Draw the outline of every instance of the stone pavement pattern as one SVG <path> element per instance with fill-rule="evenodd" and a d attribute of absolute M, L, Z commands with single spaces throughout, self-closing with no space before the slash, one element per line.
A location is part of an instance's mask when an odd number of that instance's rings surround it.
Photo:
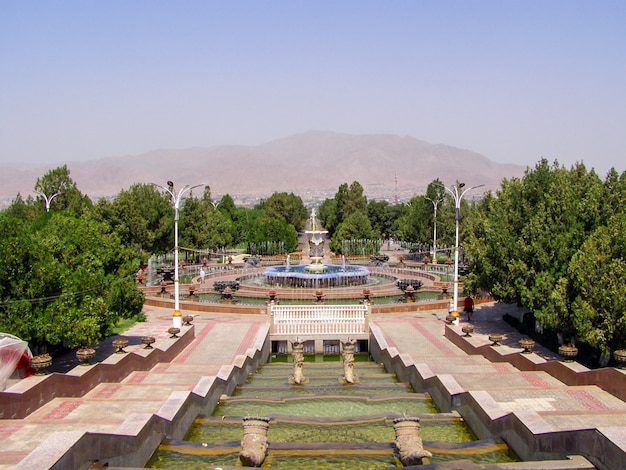
<path fill-rule="evenodd" d="M 195 340 L 170 363 L 159 363 L 150 371 L 134 371 L 119 383 L 101 383 L 80 398 L 55 398 L 23 419 L 15 420 L 0 420 L 0 468 L 12 468 L 52 434 L 65 431 L 84 431 L 114 433 L 131 413 L 157 413 L 172 391 L 191 391 L 202 377 L 216 375 L 222 366 L 234 363 L 236 355 L 244 353 L 255 338 L 260 326 L 266 323 L 266 317 L 251 315 L 217 315 L 202 312 L 194 317 Z M 172 322 L 171 310 L 149 307 L 143 307 L 149 320 L 137 324 L 123 334 L 133 342 L 124 350 L 141 354 L 143 350 L 140 338 L 149 334 L 157 339 L 153 346 L 158 349 L 160 343 L 173 341 L 167 331 Z"/>
<path fill-rule="evenodd" d="M 194 317 L 195 339 L 171 363 L 159 363 L 149 371 L 134 371 L 119 383 L 101 383 L 81 398 L 56 398 L 21 420 L 0 420 L 0 469 L 13 467 L 53 433 L 65 431 L 114 433 L 131 413 L 156 413 L 172 392 L 192 390 L 202 377 L 216 375 L 222 366 L 230 364 L 252 344 L 268 317 L 253 315 L 216 314 L 202 312 Z M 493 363 L 481 356 L 467 354 L 444 337 L 444 318 L 447 312 L 439 311 L 432 313 L 408 313 L 373 316 L 372 321 L 382 332 L 389 345 L 412 358 L 413 362 L 432 374 L 450 374 L 467 391 L 484 395 L 504 412 L 536 411 L 551 429 L 577 429 L 607 426 L 626 436 L 626 404 L 595 386 L 569 387 L 544 372 L 522 372 L 506 362 Z M 161 341 L 172 341 L 166 331 L 171 324 L 171 310 L 145 306 L 148 320 L 131 328 L 124 336 L 134 339 L 126 350 L 141 353 L 142 346 L 137 339 L 147 335 L 157 336 L 156 349 Z M 475 328 L 484 332 L 501 331 L 507 328 L 501 318 L 505 305 L 485 304 L 477 308 L 473 321 Z M 551 353 L 537 348 L 540 355 L 555 359 Z M 514 345 L 514 334 L 508 333 Z"/>

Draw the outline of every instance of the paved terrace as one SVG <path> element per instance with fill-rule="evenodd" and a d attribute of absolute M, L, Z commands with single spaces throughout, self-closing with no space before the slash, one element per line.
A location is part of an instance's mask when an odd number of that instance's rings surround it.
<path fill-rule="evenodd" d="M 110 346 L 101 349 L 98 366 L 77 366 L 68 373 L 33 377 L 17 382 L 0 396 L 0 406 L 4 414 L 0 423 L 0 469 L 86 468 L 85 462 L 99 458 L 113 467 L 122 465 L 140 467 L 164 435 L 181 438 L 197 413 L 210 412 L 222 393 L 228 393 L 267 357 L 267 317 L 261 315 L 196 312 L 193 327 L 184 327 L 180 339 L 171 339 L 166 331 L 171 325 L 171 309 L 145 306 L 148 322 L 137 324 L 123 334 L 131 341 L 126 354 L 114 354 Z M 585 455 L 601 469 L 626 468 L 626 403 L 614 395 L 624 393 L 625 372 L 611 369 L 617 385 L 612 393 L 590 384 L 566 385 L 576 377 L 590 377 L 578 363 L 565 364 L 537 345 L 535 354 L 521 354 L 516 334 L 500 317 L 510 307 L 491 303 L 478 306 L 472 322 L 476 331 L 470 339 L 463 336 L 459 326 L 444 324 L 445 310 L 372 316 L 372 355 L 405 381 L 410 382 L 417 391 L 429 391 L 442 411 L 457 409 L 481 438 L 500 434 L 526 459 L 554 458 L 556 452 Z M 595 468 L 583 458 L 549 463 L 529 462 L 479 468 Z M 493 332 L 505 333 L 504 346 L 492 347 L 486 336 Z M 141 336 L 156 336 L 153 350 L 142 349 Z M 472 462 L 464 462 L 462 468 L 473 468 Z"/>

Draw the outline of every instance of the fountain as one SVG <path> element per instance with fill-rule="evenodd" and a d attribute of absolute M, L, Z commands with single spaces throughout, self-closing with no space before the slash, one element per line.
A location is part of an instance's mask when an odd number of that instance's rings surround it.
<path fill-rule="evenodd" d="M 262 463 L 263 468 L 284 469 L 300 468 L 385 469 L 420 463 L 436 463 L 472 459 L 475 464 L 514 462 L 518 460 L 501 440 L 478 440 L 456 412 L 440 413 L 427 393 L 415 393 L 409 384 L 399 383 L 394 375 L 387 373 L 382 365 L 368 360 L 367 353 L 353 355 L 359 366 L 359 382 L 348 385 L 337 380 L 341 372 L 340 355 L 304 356 L 299 353 L 293 355 L 284 354 L 272 359 L 278 361 L 262 365 L 244 384 L 237 387 L 232 396 L 223 396 L 211 416 L 198 416 L 183 441 L 165 439 L 147 466 L 151 468 L 199 468 L 232 467 Z M 295 385 L 289 380 L 293 364 L 302 360 L 307 364 L 308 385 Z M 242 435 L 241 423 L 249 418 L 254 425 Z"/>
<path fill-rule="evenodd" d="M 327 231 L 319 229 L 314 208 L 310 216 L 309 230 L 305 231 L 309 246 L 310 264 L 304 264 L 292 265 L 288 254 L 285 266 L 269 266 L 264 271 L 264 276 L 268 284 L 278 286 L 312 288 L 363 285 L 367 283 L 370 273 L 368 269 L 362 266 L 346 266 L 344 257 L 340 265 L 332 264 L 324 264 L 322 261 L 324 257 L 324 242 Z"/>
<path fill-rule="evenodd" d="M 315 215 L 315 208 L 313 208 L 311 213 L 310 224 L 310 230 L 306 230 L 305 233 L 307 236 L 310 248 L 310 255 L 311 263 L 303 268 L 305 271 L 318 274 L 326 272 L 328 268 L 322 263 L 323 253 L 324 236 L 328 233 L 326 230 L 318 230 Z"/>

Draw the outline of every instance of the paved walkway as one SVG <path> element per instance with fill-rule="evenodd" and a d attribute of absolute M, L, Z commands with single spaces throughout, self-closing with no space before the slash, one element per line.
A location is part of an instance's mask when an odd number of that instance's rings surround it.
<path fill-rule="evenodd" d="M 54 398 L 23 419 L 0 419 L 0 469 L 14 467 L 49 436 L 60 431 L 115 433 L 129 415 L 135 413 L 156 413 L 171 393 L 180 390 L 191 391 L 202 377 L 216 375 L 222 366 L 230 364 L 251 345 L 267 320 L 266 316 L 202 313 L 195 313 L 195 339 L 171 362 L 158 364 L 149 371 L 135 371 L 118 383 L 101 383 L 80 398 Z M 522 372 L 506 362 L 493 363 L 481 356 L 467 354 L 443 336 L 446 311 L 375 315 L 371 320 L 382 332 L 389 345 L 410 356 L 414 362 L 430 369 L 433 375 L 443 374 L 452 375 L 463 389 L 485 393 L 502 412 L 535 411 L 556 430 L 602 427 L 614 429 L 614 434 L 626 441 L 626 403 L 595 386 L 569 387 L 544 372 Z M 146 335 L 157 336 L 155 347 L 159 349 L 159 342 L 171 341 L 166 331 L 171 324 L 171 309 L 144 307 L 149 320 L 132 327 L 123 335 L 134 339 L 126 350 L 139 353 L 144 346 L 137 340 Z M 477 340 L 493 331 L 505 332 L 505 348 L 517 346 L 515 334 L 501 318 L 503 313 L 512 307 L 492 303 L 478 306 L 473 319 Z M 559 359 L 537 345 L 537 352 L 546 358 Z M 17 383 L 9 392 L 23 384 Z"/>

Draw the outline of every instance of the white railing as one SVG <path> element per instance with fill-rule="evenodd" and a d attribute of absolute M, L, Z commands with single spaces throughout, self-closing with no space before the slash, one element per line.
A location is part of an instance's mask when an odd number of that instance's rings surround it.
<path fill-rule="evenodd" d="M 278 335 L 288 335 L 303 336 L 336 334 L 337 335 L 358 335 L 367 333 L 367 317 L 369 313 L 369 306 L 364 304 L 353 305 L 274 305 L 270 307 L 270 314 L 273 324 L 272 333 Z"/>

